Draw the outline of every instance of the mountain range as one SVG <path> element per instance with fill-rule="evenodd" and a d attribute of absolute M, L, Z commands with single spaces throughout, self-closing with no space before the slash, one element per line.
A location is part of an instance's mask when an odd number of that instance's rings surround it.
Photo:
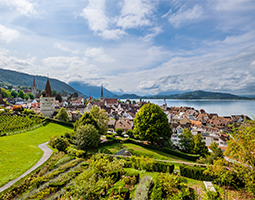
<path fill-rule="evenodd" d="M 33 82 L 33 78 L 35 77 L 36 87 L 39 89 L 44 90 L 46 85 L 47 77 L 43 76 L 35 76 L 24 73 L 14 71 L 10 70 L 2 69 L 0 67 L 0 83 L 8 84 L 12 85 L 21 86 L 25 86 L 27 87 L 32 86 Z M 76 90 L 72 87 L 64 82 L 57 80 L 58 79 L 49 78 L 51 86 L 51 89 L 56 91 L 59 92 L 65 91 L 70 94 L 75 93 L 77 92 L 79 96 L 83 96 L 83 97 L 87 98 L 88 96 Z"/>
<path fill-rule="evenodd" d="M 181 94 L 179 90 L 177 95 L 172 92 L 166 92 L 160 93 L 156 95 L 140 96 L 136 94 L 116 94 L 104 88 L 103 93 L 104 97 L 108 98 L 129 99 L 164 99 L 162 98 L 171 99 L 227 99 L 244 100 L 251 99 L 243 96 L 239 96 L 227 93 L 212 92 L 202 91 L 203 90 L 191 91 L 185 92 Z M 50 78 L 50 82 L 52 90 L 59 92 L 65 91 L 70 94 L 77 92 L 81 96 L 88 98 L 89 94 L 94 98 L 100 98 L 101 94 L 101 86 L 95 86 L 83 83 L 77 81 L 69 82 L 68 84 L 59 80 Z M 23 86 L 32 86 L 33 81 L 33 77 L 35 77 L 36 83 L 37 88 L 44 90 L 47 78 L 48 77 L 42 76 L 35 76 L 15 71 L 3 69 L 0 68 L 0 83 L 2 82 L 6 84 L 16 85 Z"/>

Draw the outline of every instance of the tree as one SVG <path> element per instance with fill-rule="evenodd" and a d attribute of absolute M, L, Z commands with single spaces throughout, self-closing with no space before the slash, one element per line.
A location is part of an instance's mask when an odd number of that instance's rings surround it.
<path fill-rule="evenodd" d="M 30 99 L 34 99 L 35 98 L 33 94 L 29 93 L 26 94 L 28 95 Z"/>
<path fill-rule="evenodd" d="M 191 149 L 191 153 L 195 154 L 199 154 L 204 157 L 209 154 L 208 148 L 206 147 L 205 143 L 202 139 L 202 135 L 200 134 L 196 134 L 198 135 L 193 136 L 193 143 L 194 145 L 192 151 Z"/>
<path fill-rule="evenodd" d="M 80 126 L 87 124 L 90 124 L 94 126 L 98 131 L 100 130 L 99 125 L 97 121 L 91 113 L 86 112 L 86 113 L 83 114 L 81 118 L 77 121 L 75 122 L 74 127 L 75 130 Z"/>
<path fill-rule="evenodd" d="M 56 100 L 57 100 L 61 103 L 62 102 L 62 98 L 60 94 L 57 94 L 56 96 Z"/>
<path fill-rule="evenodd" d="M 190 153 L 193 149 L 194 145 L 193 140 L 193 136 L 191 132 L 192 131 L 189 131 L 186 127 L 185 129 L 184 127 L 183 132 L 179 137 L 180 138 L 179 142 L 179 146 L 181 150 L 187 153 Z"/>
<path fill-rule="evenodd" d="M 120 128 L 116 128 L 115 132 L 116 132 L 118 136 L 122 136 L 123 131 L 124 130 Z"/>
<path fill-rule="evenodd" d="M 76 145 L 77 149 L 84 150 L 85 150 L 87 155 L 87 149 L 97 147 L 100 141 L 100 136 L 97 129 L 92 125 L 90 124 L 84 124 L 86 125 L 79 126 L 76 133 L 74 137 L 76 137 L 75 138 L 73 142 Z"/>
<path fill-rule="evenodd" d="M 136 115 L 135 119 L 134 120 L 134 137 L 138 137 L 142 140 L 147 140 L 151 143 L 158 142 L 161 136 L 166 142 L 170 139 L 172 134 L 172 130 L 168 122 L 167 116 L 164 112 L 159 106 L 154 104 L 148 103 L 142 107 Z"/>
<path fill-rule="evenodd" d="M 130 138 L 134 138 L 133 131 L 130 129 L 126 131 L 125 134 L 127 134 Z"/>
<path fill-rule="evenodd" d="M 246 123 L 237 128 L 233 127 L 233 133 L 231 133 L 231 137 L 227 144 L 227 149 L 224 154 L 229 158 L 227 163 L 224 158 L 221 159 L 214 163 L 213 169 L 219 171 L 223 166 L 229 174 L 231 172 L 237 174 L 238 178 L 242 180 L 245 184 L 247 190 L 253 193 L 255 197 L 255 144 L 254 146 L 255 138 L 255 120 L 252 120 L 244 122 Z"/>
<path fill-rule="evenodd" d="M 56 137 L 51 138 L 49 144 L 54 148 L 58 149 L 58 151 L 61 151 L 65 152 L 66 148 L 70 145 L 67 139 L 68 138 L 65 138 L 60 136 L 56 136 Z"/>
<path fill-rule="evenodd" d="M 97 121 L 99 125 L 99 134 L 102 135 L 106 134 L 108 129 L 108 125 L 109 119 L 107 115 L 105 110 L 103 109 L 101 109 L 97 106 L 93 106 L 91 110 L 90 111 L 90 112 L 92 115 Z"/>
<path fill-rule="evenodd" d="M 14 105 L 12 108 L 12 110 L 17 112 L 21 112 L 25 109 L 24 108 L 23 106 Z"/>
<path fill-rule="evenodd" d="M 25 95 L 23 91 L 21 90 L 19 90 L 18 97 L 23 98 L 21 99 L 25 99 Z"/>
<path fill-rule="evenodd" d="M 15 99 L 17 97 L 18 93 L 14 90 L 11 91 L 11 97 L 12 95 Z"/>
<path fill-rule="evenodd" d="M 215 142 L 214 142 L 210 145 L 209 149 L 210 148 L 211 151 L 212 149 L 212 152 L 204 158 L 200 157 L 201 158 L 197 161 L 200 163 L 209 164 L 213 164 L 213 162 L 224 157 L 223 154 L 222 150 L 219 147 L 218 149 L 218 144 Z"/>
<path fill-rule="evenodd" d="M 55 97 L 57 95 L 57 91 L 53 90 L 52 93 Z"/>
<path fill-rule="evenodd" d="M 0 88 L 1 92 L 3 98 L 6 98 L 11 97 L 11 92 L 10 91 L 3 88 Z"/>
<path fill-rule="evenodd" d="M 57 120 L 68 122 L 69 120 L 68 114 L 65 108 L 63 107 L 61 107 L 61 108 L 57 115 L 56 114 L 56 119 L 59 119 Z"/>

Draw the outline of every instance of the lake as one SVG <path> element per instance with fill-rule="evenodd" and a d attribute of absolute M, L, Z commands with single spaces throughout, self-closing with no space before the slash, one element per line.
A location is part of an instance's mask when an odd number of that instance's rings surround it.
<path fill-rule="evenodd" d="M 197 110 L 203 109 L 208 113 L 216 113 L 220 116 L 240 115 L 242 114 L 246 115 L 250 117 L 255 116 L 255 101 L 253 100 L 182 100 L 172 99 L 168 99 L 166 100 L 168 108 L 172 106 L 177 107 L 182 107 L 186 106 L 195 108 Z M 145 99 L 145 101 L 150 101 L 150 102 L 161 106 L 162 105 L 164 100 L 162 99 Z M 136 101 L 140 101 L 138 99 L 131 99 Z"/>

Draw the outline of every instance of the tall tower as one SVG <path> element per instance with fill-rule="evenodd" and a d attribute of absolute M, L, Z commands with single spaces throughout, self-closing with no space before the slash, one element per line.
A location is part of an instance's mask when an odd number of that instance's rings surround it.
<path fill-rule="evenodd" d="M 35 98 L 37 91 L 37 90 L 35 82 L 35 76 L 33 79 L 32 92 L 32 93 Z"/>
<path fill-rule="evenodd" d="M 101 95 L 100 100 L 103 101 L 104 100 L 103 91 L 103 83 L 101 86 Z"/>
<path fill-rule="evenodd" d="M 167 106 L 166 99 L 164 97 L 164 102 L 162 108 L 165 112 L 167 110 Z"/>
<path fill-rule="evenodd" d="M 55 98 L 51 90 L 50 82 L 48 77 L 46 84 L 45 89 L 42 93 L 42 95 L 40 99 L 40 112 L 46 117 L 52 117 L 55 110 Z"/>

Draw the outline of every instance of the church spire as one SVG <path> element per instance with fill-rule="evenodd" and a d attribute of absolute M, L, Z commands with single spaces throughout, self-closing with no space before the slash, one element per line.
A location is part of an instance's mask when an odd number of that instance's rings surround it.
<path fill-rule="evenodd" d="M 46 87 L 45 85 L 45 89 L 42 93 L 44 98 L 45 97 L 54 97 L 53 93 L 52 93 L 50 84 L 49 79 L 50 78 L 47 78 Z"/>
<path fill-rule="evenodd" d="M 89 101 L 91 101 L 91 92 L 90 90 L 89 97 Z"/>
<path fill-rule="evenodd" d="M 104 99 L 103 92 L 103 83 L 101 86 L 101 95 L 100 99 L 103 100 Z"/>
<path fill-rule="evenodd" d="M 33 78 L 33 86 L 36 87 L 35 80 L 35 75 Z"/>

